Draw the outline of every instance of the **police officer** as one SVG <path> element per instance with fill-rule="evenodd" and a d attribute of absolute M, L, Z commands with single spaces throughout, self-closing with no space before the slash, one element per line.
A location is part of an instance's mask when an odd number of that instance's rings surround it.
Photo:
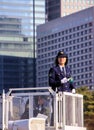
<path fill-rule="evenodd" d="M 67 66 L 68 62 L 68 57 L 63 51 L 59 51 L 56 57 L 55 64 L 57 66 L 50 68 L 49 73 L 49 86 L 51 86 L 54 91 L 63 91 L 61 92 L 65 91 L 75 93 L 75 90 L 73 82 L 73 78 L 71 76 L 71 71 L 69 67 Z"/>

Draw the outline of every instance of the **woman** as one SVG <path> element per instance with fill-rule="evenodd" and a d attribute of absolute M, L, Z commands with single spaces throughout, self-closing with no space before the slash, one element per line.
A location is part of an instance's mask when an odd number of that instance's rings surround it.
<path fill-rule="evenodd" d="M 66 54 L 64 52 L 60 51 L 59 51 L 56 57 L 55 64 L 56 66 L 51 68 L 49 71 L 49 86 L 51 86 L 54 91 L 64 91 L 71 92 L 72 90 L 72 93 L 75 93 L 75 89 L 73 83 L 73 78 L 71 76 L 71 72 L 69 67 L 67 66 L 68 62 L 68 58 Z"/>

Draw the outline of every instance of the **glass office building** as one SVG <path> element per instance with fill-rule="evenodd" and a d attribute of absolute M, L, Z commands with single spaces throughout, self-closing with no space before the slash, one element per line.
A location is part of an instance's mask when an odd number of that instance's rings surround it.
<path fill-rule="evenodd" d="M 43 0 L 15 0 L 11 1 L 7 0 L 1 0 L 0 3 L 0 17 L 5 19 L 5 18 L 8 20 L 3 23 L 4 20 L 0 22 L 1 26 L 0 31 L 2 34 L 19 36 L 19 37 L 16 37 L 19 39 L 18 42 L 20 39 L 20 36 L 22 36 L 24 37 L 24 41 L 28 41 L 31 42 L 31 50 L 28 56 L 32 57 L 34 56 L 36 37 L 36 29 L 37 25 L 38 25 L 45 22 L 45 1 Z M 19 20 L 18 24 L 16 20 L 17 19 Z M 19 29 L 19 32 L 16 31 Z M 6 28 L 6 32 L 4 31 Z M 13 19 L 14 17 L 15 21 Z"/>
<path fill-rule="evenodd" d="M 33 87 L 31 86 L 33 83 L 34 82 L 30 79 L 34 78 L 32 77 L 32 73 L 29 73 L 33 71 L 33 68 L 29 66 L 31 65 L 32 67 L 32 61 L 34 61 L 30 58 L 24 57 L 8 56 L 2 55 L 0 57 L 0 94 L 1 94 L 3 89 L 5 89 L 5 93 L 6 92 L 10 89 L 8 88 L 16 88 L 21 87 L 19 88 L 26 87 Z"/>
<path fill-rule="evenodd" d="M 27 58 L 27 62 L 26 63 L 28 67 L 28 71 L 26 70 L 29 76 L 25 75 L 21 77 L 20 76 L 20 81 L 27 81 L 24 79 L 27 79 L 28 84 L 25 84 L 25 82 L 22 86 L 21 84 L 17 87 L 29 87 L 35 86 L 36 68 L 35 70 L 36 46 L 36 29 L 37 25 L 38 25 L 45 22 L 45 1 L 43 0 L 15 0 L 11 1 L 7 0 L 0 0 L 0 55 L 4 57 L 8 56 L 7 60 L 8 64 L 10 63 L 10 67 L 11 66 L 11 62 L 9 62 L 8 63 L 8 58 L 11 57 L 14 59 L 16 56 L 16 60 L 18 56 L 18 58 Z M 1 77 L 1 79 L 0 80 L 4 78 L 8 78 L 8 74 L 6 77 Z M 1 86 L 1 88 L 6 88 L 5 84 L 4 86 Z M 9 68 L 9 72 L 7 73 L 11 73 Z M 19 63 L 21 68 L 21 66 L 22 64 Z M 0 74 L 3 76 L 5 75 Z M 3 66 L 3 61 L 2 64 Z M 19 59 L 18 61 L 20 61 Z M 8 85 L 7 87 L 9 87 Z M 23 69 L 23 66 L 22 67 Z M 14 83 L 15 85 L 15 82 Z M 31 86 L 30 85 L 31 83 Z"/>
<path fill-rule="evenodd" d="M 61 17 L 61 10 L 60 12 L 61 8 L 61 0 L 46 0 L 46 20 L 50 21 L 51 20 L 55 19 L 59 17 Z"/>

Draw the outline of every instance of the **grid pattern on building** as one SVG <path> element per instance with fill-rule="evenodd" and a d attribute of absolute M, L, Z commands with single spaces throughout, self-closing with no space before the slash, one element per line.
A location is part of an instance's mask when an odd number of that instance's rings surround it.
<path fill-rule="evenodd" d="M 26 35 L 21 34 L 21 19 L 17 18 L 13 18 L 5 16 L 0 16 L 0 54 L 5 55 L 10 55 L 25 57 L 29 57 L 29 53 L 31 49 L 30 46 L 31 48 L 31 38 L 29 37 L 24 36 Z"/>
<path fill-rule="evenodd" d="M 11 36 L 13 39 L 13 36 L 18 38 L 18 44 L 14 44 L 8 43 L 8 50 L 10 46 L 10 50 L 12 53 L 13 56 L 13 50 L 12 52 L 11 48 L 16 48 L 17 50 L 17 45 L 19 48 L 19 44 L 21 46 L 20 49 L 23 48 L 24 48 L 23 52 L 25 51 L 26 53 L 26 57 L 34 57 L 36 52 L 35 53 L 36 49 L 36 29 L 37 25 L 41 24 L 45 22 L 45 1 L 43 0 L 38 0 L 34 1 L 30 0 L 22 0 L 18 1 L 18 0 L 13 1 L 5 0 L 1 0 L 0 3 L 0 34 L 10 38 Z M 28 51 L 26 50 L 25 49 L 26 46 L 25 43 L 27 44 L 29 41 L 30 45 L 27 47 L 29 48 Z M 24 44 L 25 45 L 20 44 L 19 38 L 20 40 L 22 36 Z M 20 53 L 19 56 L 21 56 L 23 55 L 19 52 Z M 5 52 L 6 55 L 6 52 L 4 51 L 1 53 Z M 18 56 L 18 53 L 15 54 Z M 6 45 L 5 43 L 5 47 L 6 49 Z M 11 55 L 10 53 L 7 54 Z M 12 43 L 14 42 L 13 40 Z M 3 46 L 4 48 L 4 45 Z"/>
<path fill-rule="evenodd" d="M 47 21 L 55 19 L 61 16 L 60 9 L 61 11 L 60 7 L 61 9 L 61 0 L 46 0 L 46 20 L 49 20 Z"/>
<path fill-rule="evenodd" d="M 0 93 L 1 95 L 3 88 L 6 92 L 10 89 L 8 88 L 18 88 L 27 87 L 31 87 L 34 81 L 32 80 L 33 78 L 32 73 L 29 72 L 33 71 L 33 68 L 30 67 L 33 65 L 33 59 L 29 58 L 18 57 L 10 56 L 2 56 L 4 55 L 0 56 Z"/>
<path fill-rule="evenodd" d="M 62 17 L 73 13 L 84 9 L 88 8 L 92 6 L 94 6 L 94 0 L 46 0 L 46 10 L 47 20 L 49 21 L 55 19 L 59 17 Z"/>
<path fill-rule="evenodd" d="M 5 0 L 1 0 L 0 3 L 0 16 L 15 18 L 19 18 L 21 23 L 21 34 L 23 34 L 27 36 L 33 36 L 33 30 L 35 27 L 33 25 L 35 21 L 35 25 L 37 25 L 43 23 L 45 20 L 45 1 L 42 0 L 38 1 L 40 0 L 33 1 L 35 0 L 19 0 L 21 1 L 17 0 L 13 1 Z"/>
<path fill-rule="evenodd" d="M 87 9 L 78 13 L 73 14 L 64 18 L 61 18 L 52 22 L 47 23 L 49 24 L 41 25 L 39 27 L 38 32 L 40 32 L 40 35 L 38 35 L 38 45 L 37 43 L 38 48 L 37 57 L 38 55 L 37 64 L 37 86 L 48 86 L 48 74 L 49 68 L 53 65 L 55 58 L 55 57 L 59 50 L 63 50 L 64 51 L 68 54 L 69 58 L 69 66 L 70 66 L 72 70 L 72 74 L 75 82 L 76 87 L 84 86 L 88 86 L 93 88 L 94 84 L 94 60 L 94 46 L 93 42 L 94 40 L 93 33 L 94 29 L 93 20 L 94 20 L 92 10 L 93 12 L 93 8 L 89 8 L 91 9 Z M 65 25 L 72 20 L 78 21 L 71 24 L 72 25 Z M 55 28 L 54 29 L 54 31 L 50 29 Z M 62 27 L 64 24 L 65 28 Z M 43 35 L 43 31 L 45 32 Z M 82 23 L 81 21 L 82 19 Z M 52 28 L 51 27 L 52 24 Z M 57 27 L 58 25 L 58 29 Z"/>

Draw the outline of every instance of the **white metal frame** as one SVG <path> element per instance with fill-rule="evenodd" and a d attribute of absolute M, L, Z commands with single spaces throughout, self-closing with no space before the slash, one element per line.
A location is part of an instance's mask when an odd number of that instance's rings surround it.
<path fill-rule="evenodd" d="M 55 103 L 55 118 L 56 126 L 56 130 L 65 128 L 66 125 L 67 127 L 66 120 L 67 120 L 66 117 L 66 109 L 67 111 L 66 104 L 66 96 L 70 96 L 72 98 L 72 102 L 71 107 L 72 105 L 72 111 L 71 109 L 72 113 L 73 113 L 71 118 L 72 122 L 71 126 L 76 127 L 83 127 L 84 126 L 83 121 L 84 120 L 83 117 L 83 95 L 78 94 L 74 94 L 66 92 L 61 93 L 63 92 L 58 92 L 57 94 L 56 92 Z M 80 123 L 81 121 L 81 126 L 77 125 L 76 120 L 77 116 L 76 118 L 76 114 L 75 111 L 76 113 L 75 109 L 77 109 L 78 112 L 79 110 L 79 108 L 76 108 L 76 98 L 79 98 L 81 102 L 80 101 L 81 105 L 81 109 L 80 107 L 81 111 L 81 115 L 80 116 L 81 120 Z"/>
<path fill-rule="evenodd" d="M 87 130 L 84 128 L 82 127 L 84 126 L 83 121 L 83 96 L 79 94 L 74 94 L 66 92 L 60 92 L 56 93 L 49 87 L 39 87 L 37 88 L 17 88 L 9 89 L 9 92 L 5 94 L 4 90 L 2 96 L 2 112 L 3 110 L 2 115 L 2 130 L 4 130 L 8 129 L 8 115 L 9 103 L 12 97 L 19 96 L 26 96 L 28 95 L 30 99 L 33 103 L 33 96 L 36 95 L 48 95 L 48 93 L 51 93 L 53 95 L 54 99 L 54 124 L 55 130 L 62 130 L 60 129 L 68 130 L 66 129 L 70 127 L 70 128 L 74 127 L 75 128 L 77 127 L 78 129 L 79 130 L 79 128 L 83 128 L 83 129 L 80 130 Z M 67 126 L 66 123 L 66 101 L 65 103 L 66 99 L 66 96 L 71 96 L 72 98 L 72 113 L 75 113 L 72 116 L 72 124 L 71 126 Z M 77 126 L 79 127 L 76 126 L 75 118 L 76 120 L 75 107 L 76 109 L 75 103 L 75 99 L 77 98 L 81 98 L 81 109 L 80 107 L 81 111 L 81 127 Z M 29 110 L 29 117 L 31 117 L 33 115 L 32 110 Z M 27 93 L 26 91 L 29 91 L 27 90 L 31 91 L 36 90 L 36 94 L 35 92 L 31 92 Z M 40 92 L 40 90 L 47 90 L 47 92 L 43 93 L 45 92 Z M 18 93 L 21 91 L 25 91 L 25 93 Z M 12 103 L 10 104 L 11 106 L 11 111 L 12 109 Z"/>
<path fill-rule="evenodd" d="M 36 95 L 45 95 L 43 94 L 48 95 L 50 93 L 54 94 L 54 91 L 49 87 L 38 87 L 36 88 L 13 88 L 9 89 L 8 93 L 4 94 L 6 93 L 3 91 L 2 96 L 2 130 L 8 129 L 8 113 L 9 109 L 8 111 L 9 107 L 9 99 L 15 96 L 30 96 L 29 99 L 31 97 L 32 102 L 33 100 L 32 94 L 34 97 L 34 95 L 38 96 Z M 26 93 L 26 91 L 33 91 L 34 90 L 39 91 L 39 92 L 34 93 L 36 92 L 33 92 Z M 32 111 L 29 110 L 29 117 L 33 116 L 32 115 Z M 41 90 L 46 90 L 49 92 L 40 92 L 40 89 Z M 19 93 L 21 91 L 25 91 L 25 93 L 21 93 L 23 92 Z M 11 105 L 11 111 L 12 109 L 12 103 Z M 16 90 L 16 94 L 15 92 Z"/>

